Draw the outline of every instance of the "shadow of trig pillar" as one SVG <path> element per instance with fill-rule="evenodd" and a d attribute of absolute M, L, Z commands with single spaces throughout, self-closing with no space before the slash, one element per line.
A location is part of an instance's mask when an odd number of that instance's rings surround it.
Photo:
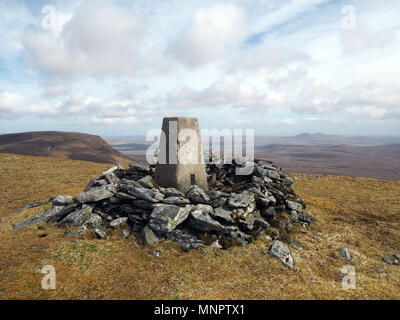
<path fill-rule="evenodd" d="M 196 185 L 200 187 L 204 190 L 208 190 L 207 175 L 204 162 L 200 132 L 197 118 L 177 117 L 165 117 L 163 120 L 159 146 L 158 161 L 156 165 L 155 176 L 156 183 L 164 187 L 173 187 L 183 192 L 187 191 L 191 185 Z"/>

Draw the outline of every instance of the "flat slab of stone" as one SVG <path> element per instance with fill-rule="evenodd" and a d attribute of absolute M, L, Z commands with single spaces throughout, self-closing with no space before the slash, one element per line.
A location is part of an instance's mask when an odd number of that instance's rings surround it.
<path fill-rule="evenodd" d="M 288 248 L 281 242 L 279 240 L 275 240 L 273 244 L 270 246 L 269 250 L 269 254 L 281 260 L 282 263 L 286 266 L 290 268 L 293 268 L 293 259 Z"/>
<path fill-rule="evenodd" d="M 153 209 L 151 214 L 149 224 L 148 222 L 148 227 L 154 231 L 160 234 L 164 234 L 173 230 L 181 223 L 186 220 L 189 215 L 192 205 L 187 205 L 184 207 L 179 207 L 174 205 L 162 204 Z"/>
<path fill-rule="evenodd" d="M 97 187 L 89 189 L 89 190 L 84 192 L 77 196 L 74 200 L 79 203 L 84 203 L 97 202 L 111 197 L 116 193 L 111 191 L 107 188 L 103 186 L 99 187 Z"/>

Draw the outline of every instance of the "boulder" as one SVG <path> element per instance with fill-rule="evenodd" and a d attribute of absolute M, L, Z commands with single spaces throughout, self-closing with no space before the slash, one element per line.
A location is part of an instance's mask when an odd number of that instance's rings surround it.
<path fill-rule="evenodd" d="M 83 204 L 81 208 L 74 211 L 69 214 L 59 222 L 59 226 L 66 224 L 64 223 L 68 223 L 74 226 L 82 225 L 84 223 L 89 219 L 91 215 L 93 210 L 93 206 Z"/>
<path fill-rule="evenodd" d="M 146 176 L 142 178 L 137 181 L 142 187 L 150 189 L 154 187 L 155 185 L 154 179 L 149 175 Z"/>
<path fill-rule="evenodd" d="M 218 207 L 214 209 L 212 213 L 211 212 L 212 217 L 218 220 L 221 220 L 226 222 L 231 223 L 235 220 L 234 219 L 232 216 L 232 211 L 226 206 L 221 206 L 223 207 Z"/>
<path fill-rule="evenodd" d="M 399 265 L 399 260 L 393 255 L 389 256 L 391 255 L 387 255 L 383 257 L 382 260 L 388 264 L 393 265 Z"/>
<path fill-rule="evenodd" d="M 351 259 L 350 253 L 348 248 L 344 247 L 340 249 L 340 253 L 344 258 L 345 256 L 346 260 L 350 261 Z"/>
<path fill-rule="evenodd" d="M 94 232 L 98 238 L 102 239 L 106 237 L 107 235 L 103 228 L 96 228 L 94 231 Z"/>
<path fill-rule="evenodd" d="M 188 218 L 192 205 L 187 205 L 184 207 L 180 207 L 173 205 L 166 204 L 162 204 L 154 208 L 150 216 L 148 227 L 154 231 L 160 234 L 164 234 L 173 230 L 180 224 Z"/>
<path fill-rule="evenodd" d="M 198 204 L 192 208 L 188 222 L 195 229 L 204 232 L 209 232 L 216 231 L 214 232 L 222 231 L 226 228 L 211 217 L 214 215 L 214 210 L 210 205 Z"/>
<path fill-rule="evenodd" d="M 187 251 L 191 249 L 197 249 L 205 245 L 204 244 L 204 243 L 193 235 L 185 231 L 181 230 L 173 230 L 173 231 L 167 234 L 166 237 L 169 240 L 176 242 L 183 249 L 181 250 Z"/>
<path fill-rule="evenodd" d="M 288 248 L 281 242 L 279 240 L 275 240 L 273 244 L 269 247 L 269 251 L 268 251 L 270 255 L 277 258 L 281 260 L 281 261 L 285 266 L 289 268 L 293 268 L 293 263 L 294 265 L 293 259 Z"/>
<path fill-rule="evenodd" d="M 145 200 L 149 202 L 156 203 L 161 201 L 164 199 L 164 195 L 160 192 L 156 192 L 152 190 L 144 188 L 133 187 L 129 187 L 127 191 L 128 191 L 129 194 L 134 196 L 139 199 Z"/>
<path fill-rule="evenodd" d="M 96 202 L 112 197 L 116 192 L 115 188 L 111 185 L 107 185 L 107 186 L 96 187 L 84 192 L 74 198 L 75 202 L 82 203 L 87 203 Z"/>
<path fill-rule="evenodd" d="M 123 229 L 120 234 L 121 238 L 126 239 L 130 234 L 130 233 L 127 229 Z"/>
<path fill-rule="evenodd" d="M 166 198 L 171 197 L 175 197 L 173 196 L 180 197 L 184 197 L 184 194 L 180 191 L 172 187 L 170 187 L 165 189 L 165 196 Z"/>
<path fill-rule="evenodd" d="M 208 204 L 212 201 L 211 200 L 208 195 L 204 192 L 204 190 L 199 187 L 195 185 L 189 189 L 186 194 L 186 198 L 188 198 L 192 203 L 197 204 Z"/>
<path fill-rule="evenodd" d="M 51 198 L 51 203 L 52 201 L 53 206 L 66 206 L 70 205 L 74 203 L 73 197 L 66 195 L 57 195 Z"/>
<path fill-rule="evenodd" d="M 288 209 L 293 210 L 298 212 L 302 212 L 303 209 L 301 204 L 300 203 L 288 200 L 286 200 L 286 205 Z"/>
<path fill-rule="evenodd" d="M 13 226 L 14 229 L 19 229 L 23 227 L 35 224 L 44 221 L 48 221 L 53 217 L 57 215 L 60 211 L 64 209 L 64 207 L 62 206 L 54 206 L 52 208 L 32 217 Z"/>
<path fill-rule="evenodd" d="M 153 231 L 153 230 L 146 226 L 142 231 L 141 234 L 143 241 L 145 245 L 152 245 L 160 241 L 160 239 Z"/>
<path fill-rule="evenodd" d="M 186 199 L 187 198 L 176 196 L 171 196 L 167 198 L 164 198 L 163 203 L 168 204 L 178 205 L 181 204 L 190 204 L 190 200 Z"/>
<path fill-rule="evenodd" d="M 228 206 L 232 208 L 246 208 L 248 207 L 255 202 L 255 199 L 254 194 L 248 192 L 244 192 L 242 193 L 236 194 L 228 199 Z"/>
<path fill-rule="evenodd" d="M 314 217 L 311 215 L 307 213 L 303 212 L 298 212 L 297 217 L 298 215 L 298 220 L 301 221 L 299 222 L 310 223 L 314 221 Z"/>
<path fill-rule="evenodd" d="M 115 228 L 121 224 L 127 221 L 129 219 L 126 217 L 122 217 L 115 219 L 110 222 L 110 226 L 114 228 Z"/>
<path fill-rule="evenodd" d="M 84 224 L 86 226 L 93 228 L 97 228 L 101 226 L 102 224 L 102 219 L 100 215 L 93 213 L 92 214 L 89 218 Z"/>

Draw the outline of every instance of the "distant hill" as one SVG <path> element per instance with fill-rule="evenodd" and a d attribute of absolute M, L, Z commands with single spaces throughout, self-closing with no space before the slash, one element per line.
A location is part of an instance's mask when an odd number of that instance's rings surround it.
<path fill-rule="evenodd" d="M 0 153 L 10 153 L 37 156 L 44 156 L 77 160 L 83 160 L 101 163 L 124 163 L 133 162 L 129 156 L 125 155 L 114 149 L 104 140 L 99 136 L 87 134 L 72 132 L 42 131 L 44 132 L 31 132 L 8 134 L 0 135 Z"/>

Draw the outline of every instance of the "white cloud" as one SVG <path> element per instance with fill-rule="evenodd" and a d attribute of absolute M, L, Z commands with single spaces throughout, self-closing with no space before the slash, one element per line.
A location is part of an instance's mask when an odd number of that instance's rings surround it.
<path fill-rule="evenodd" d="M 347 29 L 341 31 L 341 40 L 342 50 L 343 54 L 348 55 L 355 55 L 359 56 L 365 54 L 369 54 L 373 51 L 380 50 L 380 51 L 386 47 L 394 44 L 397 40 L 394 30 L 387 30 L 373 31 L 369 30 L 364 26 L 359 24 L 355 29 Z"/>
<path fill-rule="evenodd" d="M 285 96 L 272 91 L 267 91 L 263 88 L 261 89 L 232 77 L 227 76 L 205 88 L 201 90 L 194 90 L 184 86 L 176 87 L 174 91 L 169 94 L 167 100 L 167 104 L 172 107 L 181 108 L 194 108 L 211 107 L 229 105 L 238 108 L 255 109 L 260 108 L 264 110 L 270 108 L 283 105 L 285 101 Z"/>
<path fill-rule="evenodd" d="M 130 75 L 134 73 L 138 68 L 137 62 L 138 48 L 145 29 L 143 21 L 138 17 L 136 17 L 131 9 L 116 6 L 108 1 L 89 1 L 82 4 L 77 10 L 73 17 L 65 21 L 62 31 L 55 33 L 48 30 L 29 30 L 24 36 L 24 44 L 30 54 L 29 59 L 31 65 L 43 74 L 58 78 L 90 76 L 96 77 Z"/>
<path fill-rule="evenodd" d="M 246 17 L 243 11 L 235 5 L 226 3 L 222 4 L 216 4 L 209 7 L 197 9 L 193 17 L 192 22 L 189 28 L 183 32 L 184 33 L 170 45 L 167 52 L 171 54 L 178 59 L 178 61 L 188 67 L 197 67 L 201 65 L 217 59 L 223 58 L 228 51 L 236 49 L 239 44 L 243 41 L 247 34 L 247 26 Z"/>

